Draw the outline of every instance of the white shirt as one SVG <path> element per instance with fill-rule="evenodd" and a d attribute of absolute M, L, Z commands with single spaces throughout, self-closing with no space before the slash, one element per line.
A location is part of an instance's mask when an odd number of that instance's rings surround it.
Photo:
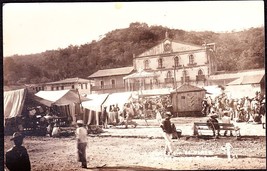
<path fill-rule="evenodd" d="M 56 137 L 59 136 L 60 132 L 60 128 L 58 127 L 53 127 L 52 133 L 52 137 Z"/>
<path fill-rule="evenodd" d="M 222 123 L 231 123 L 231 118 L 227 116 L 223 116 L 221 120 L 222 120 Z"/>
<path fill-rule="evenodd" d="M 81 143 L 87 143 L 87 130 L 83 127 L 78 127 L 76 130 L 76 137 L 79 141 Z"/>

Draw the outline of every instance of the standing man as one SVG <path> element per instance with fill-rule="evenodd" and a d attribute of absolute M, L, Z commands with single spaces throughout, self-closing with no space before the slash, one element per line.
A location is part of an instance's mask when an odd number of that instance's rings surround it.
<path fill-rule="evenodd" d="M 76 130 L 77 147 L 78 151 L 78 161 L 82 163 L 82 168 L 87 168 L 86 152 L 87 140 L 87 130 L 84 126 L 84 124 L 82 120 L 78 120 L 77 123 L 78 128 Z"/>
<path fill-rule="evenodd" d="M 24 136 L 18 132 L 16 132 L 13 134 L 13 138 L 10 139 L 14 141 L 14 146 L 6 152 L 6 167 L 11 171 L 30 171 L 31 169 L 31 167 L 28 152 L 27 154 L 27 149 L 23 146 L 22 145 Z"/>
<path fill-rule="evenodd" d="M 102 124 L 104 127 L 105 128 L 107 128 L 108 123 L 108 119 L 107 106 L 104 106 L 101 114 L 101 118 Z"/>
<path fill-rule="evenodd" d="M 173 129 L 170 119 L 171 119 L 171 113 L 169 112 L 167 112 L 165 113 L 166 117 L 162 122 L 162 125 L 160 127 L 162 128 L 163 132 L 163 136 L 165 140 L 165 154 L 168 155 L 168 154 L 171 155 L 173 154 L 173 150 L 172 139 L 171 141 L 172 137 Z"/>

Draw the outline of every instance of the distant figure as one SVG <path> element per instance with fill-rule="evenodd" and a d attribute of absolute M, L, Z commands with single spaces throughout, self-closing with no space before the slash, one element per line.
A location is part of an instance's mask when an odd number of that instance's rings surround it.
<path fill-rule="evenodd" d="M 231 120 L 231 118 L 229 116 L 229 112 L 228 111 L 224 111 L 224 115 L 221 120 L 222 120 L 222 123 L 225 123 L 230 124 Z M 225 129 L 224 136 L 226 136 L 228 131 L 226 130 Z M 233 136 L 231 129 L 230 131 L 230 136 Z"/>
<path fill-rule="evenodd" d="M 59 137 L 61 132 L 61 130 L 58 124 L 56 122 L 52 130 L 52 135 L 51 133 L 52 137 Z"/>
<path fill-rule="evenodd" d="M 108 122 L 108 115 L 107 108 L 108 107 L 104 106 L 102 112 L 101 117 L 102 125 L 105 127 L 103 128 L 107 128 Z"/>
<path fill-rule="evenodd" d="M 86 152 L 87 140 L 87 130 L 84 126 L 84 124 L 82 120 L 78 120 L 77 122 L 77 126 L 78 126 L 76 130 L 77 147 L 78 151 L 78 161 L 82 163 L 82 168 L 87 168 Z"/>
<path fill-rule="evenodd" d="M 202 101 L 202 111 L 201 111 L 204 117 L 205 116 L 206 116 L 208 111 L 208 107 L 207 98 L 204 98 Z"/>
<path fill-rule="evenodd" d="M 265 99 L 263 99 L 261 103 L 260 109 L 260 113 L 261 117 L 262 128 L 265 129 L 266 125 L 265 127 L 266 121 L 266 112 L 265 103 Z"/>
<path fill-rule="evenodd" d="M 31 166 L 28 153 L 26 148 L 23 146 L 22 145 L 24 137 L 23 135 L 18 132 L 16 132 L 13 134 L 13 138 L 10 139 L 14 141 L 14 146 L 6 152 L 6 167 L 11 171 L 29 171 L 31 170 Z"/>
<path fill-rule="evenodd" d="M 163 136 L 165 140 L 165 154 L 168 155 L 168 154 L 171 155 L 173 154 L 173 147 L 172 142 L 171 138 L 172 140 L 173 127 L 170 120 L 172 115 L 171 114 L 170 112 L 167 112 L 165 113 L 166 117 L 162 122 L 162 125 L 160 127 L 162 128 L 163 132 Z"/>
<path fill-rule="evenodd" d="M 156 119 L 159 125 L 161 125 L 162 119 L 162 117 L 160 111 L 160 106 L 157 105 L 156 108 L 155 112 L 156 114 Z"/>

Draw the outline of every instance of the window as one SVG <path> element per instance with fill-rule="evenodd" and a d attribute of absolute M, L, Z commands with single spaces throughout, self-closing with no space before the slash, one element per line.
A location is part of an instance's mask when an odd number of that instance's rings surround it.
<path fill-rule="evenodd" d="M 159 60 L 158 58 L 158 68 L 162 68 L 163 66 L 163 61 L 161 57 Z"/>
<path fill-rule="evenodd" d="M 112 79 L 111 81 L 112 87 L 113 88 L 115 88 L 115 80 Z"/>
<path fill-rule="evenodd" d="M 59 90 L 59 87 L 57 85 L 56 90 Z"/>
<path fill-rule="evenodd" d="M 194 57 L 191 53 L 189 56 L 189 64 L 194 64 Z"/>
<path fill-rule="evenodd" d="M 173 83 L 174 82 L 174 78 L 172 78 L 172 72 L 170 71 L 168 71 L 165 79 L 165 83 Z"/>
<path fill-rule="evenodd" d="M 87 83 L 85 83 L 85 89 L 87 89 Z"/>
<path fill-rule="evenodd" d="M 198 71 L 198 75 L 196 75 L 196 81 L 205 81 L 205 76 L 202 69 L 199 69 Z"/>
<path fill-rule="evenodd" d="M 172 78 L 172 74 L 171 71 L 168 71 L 167 74 L 167 78 Z"/>
<path fill-rule="evenodd" d="M 174 59 L 174 63 L 175 67 L 178 67 L 179 65 L 179 58 L 176 56 Z"/>
<path fill-rule="evenodd" d="M 64 86 L 61 86 L 61 90 L 64 90 Z"/>
<path fill-rule="evenodd" d="M 53 85 L 51 88 L 52 92 L 54 89 Z"/>
<path fill-rule="evenodd" d="M 101 81 L 100 83 L 101 85 L 102 90 L 104 87 L 104 81 Z"/>
<path fill-rule="evenodd" d="M 81 89 L 83 89 L 83 83 L 79 84 L 81 85 Z"/>
<path fill-rule="evenodd" d="M 75 87 L 74 85 L 71 86 L 73 90 Z"/>
<path fill-rule="evenodd" d="M 200 68 L 198 71 L 198 75 L 203 75 L 203 72 Z"/>
<path fill-rule="evenodd" d="M 149 69 L 149 60 L 145 60 L 144 63 L 144 69 Z"/>

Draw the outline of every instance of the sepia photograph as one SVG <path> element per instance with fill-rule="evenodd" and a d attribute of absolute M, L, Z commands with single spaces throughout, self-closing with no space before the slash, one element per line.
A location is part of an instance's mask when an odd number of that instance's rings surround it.
<path fill-rule="evenodd" d="M 54 2 L 2 3 L 3 53 L 3 136 L 3 160 L 1 168 L 5 171 L 77 171 L 90 170 L 94 171 L 177 170 L 266 170 L 266 130 L 265 39 L 264 1 L 159 1 L 135 2 L 127 1 L 113 2 Z"/>

